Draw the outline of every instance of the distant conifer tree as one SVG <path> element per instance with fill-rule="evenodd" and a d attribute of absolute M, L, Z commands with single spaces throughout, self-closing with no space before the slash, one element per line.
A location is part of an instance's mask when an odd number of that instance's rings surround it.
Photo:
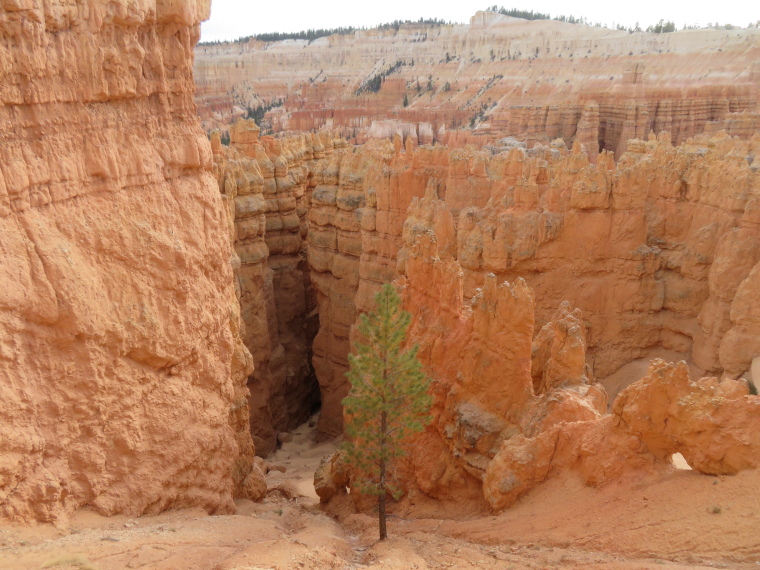
<path fill-rule="evenodd" d="M 355 343 L 355 351 L 349 358 L 350 369 L 347 375 L 351 385 L 350 393 L 343 401 L 347 417 L 345 430 L 350 439 L 344 446 L 349 463 L 357 468 L 361 476 L 353 484 L 359 492 L 378 496 L 378 516 L 380 540 L 387 539 L 386 516 L 386 496 L 400 497 L 401 492 L 395 474 L 395 460 L 404 455 L 404 442 L 410 435 L 422 431 L 430 420 L 429 413 L 433 400 L 429 394 L 430 380 L 424 373 L 417 357 L 418 347 L 402 350 L 412 315 L 401 309 L 401 300 L 393 285 L 386 284 L 375 297 L 376 310 L 362 316 L 358 331 L 367 343 Z"/>

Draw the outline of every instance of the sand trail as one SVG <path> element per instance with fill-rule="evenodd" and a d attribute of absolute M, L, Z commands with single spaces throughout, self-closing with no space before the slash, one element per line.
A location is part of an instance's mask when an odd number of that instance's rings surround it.
<path fill-rule="evenodd" d="M 358 569 L 389 570 L 459 568 L 463 569 L 584 568 L 600 569 L 719 568 L 760 568 L 760 495 L 760 471 L 746 471 L 734 477 L 708 477 L 694 472 L 675 469 L 665 477 L 651 480 L 634 477 L 597 489 L 586 487 L 573 477 L 555 478 L 500 515 L 458 518 L 456 511 L 437 518 L 391 517 L 388 542 L 378 543 L 375 516 L 344 511 L 338 522 L 321 510 L 311 479 L 322 456 L 337 449 L 339 441 L 316 443 L 314 429 L 305 423 L 266 461 L 271 469 L 267 475 L 269 491 L 263 502 L 238 501 L 236 515 L 212 516 L 197 508 L 135 518 L 101 516 L 86 508 L 75 513 L 66 529 L 44 524 L 36 527 L 0 526 L 0 570 L 55 568 L 59 570 L 107 570 L 127 568 L 166 570 L 227 570 Z"/>

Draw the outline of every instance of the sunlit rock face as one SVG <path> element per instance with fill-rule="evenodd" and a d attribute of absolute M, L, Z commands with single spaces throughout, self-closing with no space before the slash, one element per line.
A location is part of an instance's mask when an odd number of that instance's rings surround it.
<path fill-rule="evenodd" d="M 615 400 L 609 414 L 606 390 L 590 378 L 590 369 L 586 364 L 586 336 L 582 312 L 565 301 L 538 335 L 534 335 L 534 293 L 522 278 L 500 284 L 492 273 L 469 303 L 463 297 L 463 269 L 450 255 L 440 252 L 435 230 L 415 235 L 412 245 L 405 247 L 404 272 L 395 282 L 413 319 L 407 338 L 421 348 L 418 355 L 432 381 L 432 421 L 424 433 L 407 442 L 408 452 L 395 473 L 414 503 L 414 493 L 420 491 L 433 498 L 468 508 L 484 503 L 496 512 L 507 507 L 548 479 L 562 472 L 576 472 L 588 485 L 600 486 L 631 472 L 663 474 L 672 468 L 671 455 L 681 453 L 695 471 L 712 475 L 725 475 L 760 466 L 759 397 L 750 395 L 745 380 L 709 378 L 691 380 L 687 363 L 669 364 L 655 358 L 644 378 L 629 385 Z M 324 503 L 345 492 L 356 474 L 338 454 L 324 461 L 314 480 Z M 352 491 L 353 499 L 361 506 L 362 496 Z"/>
<path fill-rule="evenodd" d="M 602 485 L 634 470 L 668 470 L 672 454 L 681 453 L 695 471 L 712 475 L 732 475 L 744 469 L 757 468 L 760 464 L 760 440 L 757 436 L 760 397 L 747 395 L 746 382 L 727 379 L 721 382 L 716 377 L 692 381 L 686 363 L 668 364 L 660 360 L 653 360 L 645 377 L 629 386 L 614 402 L 611 414 L 596 420 L 570 422 L 547 429 L 532 437 L 520 436 L 505 440 L 485 473 L 483 491 L 491 507 L 497 510 L 508 507 L 521 496 L 560 470 L 577 470 L 589 485 Z"/>
<path fill-rule="evenodd" d="M 251 371 L 251 358 L 240 339 L 239 306 L 235 295 L 229 219 L 213 175 L 211 147 L 199 124 L 193 99 L 193 49 L 199 35 L 199 22 L 209 16 L 209 1 L 138 1 L 45 2 L 28 0 L 2 2 L 0 15 L 0 263 L 0 514 L 15 521 L 65 521 L 68 512 L 86 504 L 106 515 L 154 513 L 171 508 L 198 506 L 214 513 L 234 510 L 233 497 L 257 498 L 261 491 L 260 473 L 253 468 L 253 445 L 249 434 L 246 378 Z"/>
<path fill-rule="evenodd" d="M 760 127 L 757 103 L 760 83 L 760 29 L 708 29 L 659 34 L 637 33 L 545 20 L 530 21 L 479 11 L 467 25 L 434 26 L 419 24 L 306 40 L 271 42 L 252 41 L 199 46 L 196 51 L 197 100 L 204 128 L 225 127 L 249 108 L 283 102 L 266 114 L 273 131 L 302 131 L 322 128 L 339 129 L 352 143 L 398 135 L 420 142 L 483 146 L 512 135 L 530 146 L 562 138 L 569 147 L 577 140 L 583 143 L 592 162 L 601 150 L 613 151 L 618 159 L 627 149 L 627 141 L 668 130 L 675 145 L 706 131 L 712 135 L 722 129 L 747 139 Z M 380 79 L 378 92 L 367 89 Z"/>
<path fill-rule="evenodd" d="M 591 159 L 578 141 L 569 150 L 561 139 L 529 149 L 511 142 L 487 149 L 416 146 L 412 140 L 374 141 L 352 148 L 328 132 L 250 143 L 248 160 L 240 155 L 241 123 L 232 127 L 232 150 L 213 144 L 220 164 L 226 163 L 223 190 L 263 188 L 278 159 L 287 155 L 288 173 L 299 165 L 308 171 L 299 175 L 307 201 L 305 248 L 314 305 L 320 320 L 311 355 L 321 394 L 320 438 L 341 434 L 343 417 L 341 401 L 348 391 L 346 372 L 358 314 L 372 309 L 372 298 L 382 283 L 396 282 L 414 319 L 408 342 L 419 344 L 421 361 L 433 379 L 433 423 L 414 443 L 400 474 L 407 485 L 437 499 L 504 508 L 555 473 L 573 468 L 591 485 L 604 484 L 632 470 L 656 471 L 669 468 L 670 454 L 682 453 L 696 470 L 715 475 L 754 467 L 755 440 L 729 417 L 752 417 L 755 404 L 741 375 L 748 373 L 758 352 L 751 297 L 760 257 L 758 227 L 754 220 L 760 188 L 754 161 L 760 140 L 701 136 L 675 148 L 668 133 L 626 141 L 627 151 L 616 163 L 607 151 Z M 664 363 L 620 396 L 610 409 L 606 389 L 598 382 L 632 360 L 649 357 L 663 349 L 692 362 L 694 368 L 724 377 L 693 382 L 680 364 L 674 376 Z M 267 215 L 282 216 L 279 206 L 262 202 L 257 232 L 237 236 L 237 247 L 243 261 L 249 248 L 280 238 L 281 225 L 268 223 Z M 324 501 L 340 493 L 351 477 L 334 457 L 318 474 Z M 726 399 L 718 419 L 703 426 L 699 415 L 718 397 Z M 643 429 L 631 427 L 633 417 L 667 418 Z M 247 226 L 248 207 L 236 207 L 238 231 Z M 271 194 L 293 185 L 274 181 Z M 668 392 L 679 377 L 681 396 Z M 251 311 L 251 315 L 266 315 L 265 303 Z M 673 408 L 685 398 L 693 404 Z"/>
<path fill-rule="evenodd" d="M 701 138 L 674 148 L 667 136 L 627 142 L 628 152 L 615 164 L 608 153 L 600 154 L 595 165 L 577 144 L 569 151 L 561 141 L 529 150 L 514 148 L 499 153 L 437 146 L 402 149 L 400 142 L 379 141 L 336 154 L 317 166 L 308 237 L 312 281 L 327 301 L 320 304 L 320 330 L 315 343 L 315 366 L 323 391 L 336 391 L 335 406 L 325 408 L 321 422 L 332 422 L 329 433 L 340 432 L 339 398 L 348 390 L 344 375 L 356 313 L 371 309 L 373 296 L 380 285 L 407 271 L 408 252 L 418 236 L 433 231 L 441 260 L 450 257 L 461 272 L 462 295 L 467 303 L 479 296 L 493 274 L 498 284 L 523 279 L 534 292 L 536 341 L 531 375 L 535 393 L 545 392 L 571 378 L 604 378 L 632 360 L 652 355 L 657 347 L 676 352 L 706 372 L 736 377 L 748 371 L 759 352 L 756 311 L 751 302 L 760 261 L 760 227 L 756 222 L 760 180 L 751 160 L 760 148 L 757 136 L 746 143 L 731 137 Z M 564 300 L 571 304 L 557 315 Z M 544 367 L 541 354 L 551 356 Z"/>
<path fill-rule="evenodd" d="M 342 433 L 342 399 L 349 389 L 345 376 L 357 315 L 370 309 L 378 287 L 406 274 L 418 238 L 432 232 L 438 257 L 461 273 L 461 312 L 466 314 L 506 282 L 522 304 L 530 296 L 533 309 L 519 318 L 523 332 L 520 381 L 507 391 L 517 400 L 507 426 L 534 437 L 525 417 L 596 419 L 608 406 L 603 388 L 596 384 L 633 360 L 667 353 L 687 359 L 698 371 L 735 378 L 747 373 L 760 351 L 756 312 L 751 302 L 760 254 L 756 215 L 759 186 L 756 168 L 760 39 L 759 30 L 689 30 L 668 34 L 631 33 L 551 21 L 526 21 L 479 11 L 467 25 L 416 25 L 321 38 L 315 41 L 247 42 L 199 46 L 196 51 L 197 99 L 203 127 L 230 131 L 237 151 L 258 161 L 262 179 L 280 180 L 279 167 L 307 209 L 304 215 L 271 204 L 238 213 L 237 230 L 264 227 L 235 238 L 243 262 L 241 300 L 250 295 L 246 341 L 257 361 L 252 394 L 254 432 L 260 451 L 273 447 L 279 419 L 296 416 L 277 395 L 278 387 L 297 385 L 282 371 L 300 369 L 301 354 L 310 355 L 321 396 L 320 437 L 328 438 Z M 503 440 L 489 435 L 471 449 L 448 433 L 458 422 L 452 399 L 441 407 L 440 439 L 429 450 L 448 446 L 459 467 L 443 469 L 471 492 Z M 310 354 L 278 338 L 289 327 L 278 313 L 291 294 L 279 294 L 272 276 L 279 273 L 301 284 L 307 274 L 306 305 L 295 302 L 291 321 L 317 329 Z M 307 143 L 264 142 L 257 156 L 234 142 L 241 133 L 232 121 L 261 105 L 273 104 L 261 123 L 265 131 Z M 316 130 L 325 155 L 313 150 L 281 152 L 276 145 L 310 144 Z M 302 250 L 277 256 L 288 263 L 280 267 L 268 258 L 271 242 Z M 505 379 L 479 372 L 490 390 Z M 467 398 L 460 411 L 468 418 L 475 414 Z M 292 270 L 295 258 L 308 261 Z M 433 490 L 432 478 L 419 486 Z M 303 232 L 298 246 L 296 223 Z"/>
<path fill-rule="evenodd" d="M 563 472 L 576 472 L 588 485 L 601 486 L 632 472 L 663 474 L 672 468 L 671 455 L 681 453 L 693 470 L 712 475 L 728 475 L 760 466 L 759 396 L 750 395 L 746 380 L 708 377 L 692 381 L 687 363 L 670 364 L 654 359 L 646 375 L 623 390 L 613 403 L 610 414 L 605 387 L 594 382 L 586 351 L 587 332 L 582 311 L 565 301 L 538 334 L 534 334 L 535 293 L 523 278 L 501 283 L 492 272 L 469 301 L 465 301 L 463 268 L 439 243 L 446 243 L 446 223 L 439 228 L 416 233 L 402 251 L 402 275 L 394 281 L 413 317 L 407 340 L 421 347 L 418 355 L 432 381 L 432 422 L 422 434 L 407 442 L 407 454 L 395 473 L 414 503 L 415 491 L 467 509 L 485 504 L 496 511 L 506 508 L 546 480 Z M 357 474 L 342 465 L 339 453 L 323 463 L 314 480 L 325 503 L 343 492 Z M 352 489 L 352 497 L 362 507 L 362 497 Z"/>

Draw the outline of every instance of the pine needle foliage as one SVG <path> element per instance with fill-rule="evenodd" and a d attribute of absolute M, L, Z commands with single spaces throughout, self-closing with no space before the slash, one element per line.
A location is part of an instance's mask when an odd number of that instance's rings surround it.
<path fill-rule="evenodd" d="M 405 454 L 404 444 L 408 437 L 423 430 L 430 421 L 432 398 L 429 394 L 430 380 L 425 374 L 417 357 L 418 346 L 403 350 L 412 316 L 401 308 L 401 300 L 393 285 L 386 284 L 375 297 L 376 309 L 372 312 L 362 315 L 358 331 L 367 343 L 355 343 L 354 353 L 349 356 L 350 369 L 347 375 L 351 385 L 350 394 L 342 401 L 347 415 L 345 430 L 349 438 L 344 447 L 348 462 L 361 474 L 360 479 L 352 483 L 359 492 L 378 496 L 380 540 L 387 538 L 385 502 L 387 493 L 397 499 L 402 493 L 395 474 L 395 461 Z"/>

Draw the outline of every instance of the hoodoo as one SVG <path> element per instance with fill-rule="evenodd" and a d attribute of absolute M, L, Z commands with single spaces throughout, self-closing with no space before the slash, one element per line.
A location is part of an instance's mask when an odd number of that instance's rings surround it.
<path fill-rule="evenodd" d="M 685 30 L 672 33 L 633 32 L 550 20 L 527 20 L 483 10 L 470 19 L 469 25 L 453 25 L 434 20 L 326 36 L 273 42 L 252 36 L 232 42 L 201 44 L 196 51 L 197 102 L 204 127 L 225 129 L 230 120 L 258 109 L 273 132 L 293 132 L 329 128 L 358 143 L 399 134 L 424 144 L 487 145 L 511 135 L 532 145 L 562 138 L 569 147 L 579 139 L 592 161 L 603 149 L 622 156 L 630 138 L 646 139 L 650 131 L 669 132 L 675 145 L 707 130 L 713 134 L 722 129 L 735 136 L 749 137 L 760 128 L 757 105 L 760 82 L 760 29 L 724 27 Z"/>
<path fill-rule="evenodd" d="M 760 449 L 760 24 L 683 29 L 663 21 L 646 33 L 497 7 L 474 14 L 468 25 L 425 20 L 361 29 L 313 30 L 197 44 L 211 0 L 0 0 L 0 568 L 433 568 L 721 566 L 754 567 L 758 553 Z M 378 505 L 382 541 L 377 544 L 373 503 Z M 375 443 L 376 485 L 367 449 Z"/>

